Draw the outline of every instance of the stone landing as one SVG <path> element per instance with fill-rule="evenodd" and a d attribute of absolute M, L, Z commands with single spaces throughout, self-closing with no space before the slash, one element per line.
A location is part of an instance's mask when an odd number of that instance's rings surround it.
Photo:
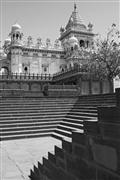
<path fill-rule="evenodd" d="M 42 162 L 42 156 L 47 157 L 48 153 L 48 151 L 50 152 L 54 152 L 54 145 L 61 147 L 61 141 L 51 137 L 45 137 L 41 138 L 35 138 L 18 140 L 14 140 L 4 141 L 0 142 L 0 179 L 3 180 L 29 180 L 28 174 L 29 176 L 30 172 L 30 168 L 31 170 L 33 167 L 33 165 L 37 165 L 38 160 L 39 161 Z"/>

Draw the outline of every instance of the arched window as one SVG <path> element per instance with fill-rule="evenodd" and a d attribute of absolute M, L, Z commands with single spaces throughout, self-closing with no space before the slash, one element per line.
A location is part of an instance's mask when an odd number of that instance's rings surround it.
<path fill-rule="evenodd" d="M 15 34 L 13 34 L 13 41 L 15 37 Z"/>
<path fill-rule="evenodd" d="M 47 72 L 47 67 L 44 67 L 44 72 Z"/>
<path fill-rule="evenodd" d="M 71 47 L 71 51 L 73 51 L 73 47 Z"/>
<path fill-rule="evenodd" d="M 16 34 L 16 39 L 20 38 L 19 37 L 19 34 Z"/>
<path fill-rule="evenodd" d="M 85 42 L 82 40 L 80 40 L 80 47 L 85 47 Z"/>
<path fill-rule="evenodd" d="M 26 67 L 24 67 L 24 72 L 27 73 L 28 72 L 28 68 Z"/>
<path fill-rule="evenodd" d="M 49 68 L 47 64 L 43 64 L 42 67 L 42 73 L 44 74 L 48 73 L 49 69 L 47 68 Z"/>

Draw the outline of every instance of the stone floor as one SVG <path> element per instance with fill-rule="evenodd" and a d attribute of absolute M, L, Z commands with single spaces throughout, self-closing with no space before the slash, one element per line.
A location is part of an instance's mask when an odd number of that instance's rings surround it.
<path fill-rule="evenodd" d="M 30 169 L 33 168 L 33 165 L 37 165 L 37 163 L 38 159 L 41 163 L 42 161 L 42 156 L 47 157 L 47 155 L 48 151 L 53 152 L 54 152 L 54 145 L 61 146 L 61 141 L 51 137 L 46 137 L 42 138 L 35 138 L 18 140 L 14 140 L 4 141 L 0 142 L 0 180 L 29 180 L 28 176 L 30 173 Z"/>

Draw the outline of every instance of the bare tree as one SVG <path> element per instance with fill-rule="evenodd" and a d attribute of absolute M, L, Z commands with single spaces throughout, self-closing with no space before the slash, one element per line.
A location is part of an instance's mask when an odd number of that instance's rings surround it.
<path fill-rule="evenodd" d="M 93 74 L 100 79 L 105 79 L 109 80 L 111 88 L 111 92 L 113 89 L 113 80 L 116 76 L 120 74 L 120 37 L 120 33 L 117 29 L 115 24 L 113 24 L 111 30 L 107 33 L 107 37 L 103 40 L 98 39 L 95 44 L 95 48 L 93 53 L 90 52 L 89 57 L 89 58 L 86 64 L 85 64 L 87 72 L 90 72 L 93 76 Z"/>

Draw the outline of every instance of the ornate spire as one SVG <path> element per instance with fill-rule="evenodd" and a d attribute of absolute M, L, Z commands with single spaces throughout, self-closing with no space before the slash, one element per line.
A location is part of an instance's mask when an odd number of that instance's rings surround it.
<path fill-rule="evenodd" d="M 83 21 L 81 17 L 79 17 L 79 15 L 77 11 L 77 7 L 75 2 L 74 5 L 74 9 L 72 13 L 66 26 L 66 30 L 67 29 L 76 25 L 84 25 Z"/>

